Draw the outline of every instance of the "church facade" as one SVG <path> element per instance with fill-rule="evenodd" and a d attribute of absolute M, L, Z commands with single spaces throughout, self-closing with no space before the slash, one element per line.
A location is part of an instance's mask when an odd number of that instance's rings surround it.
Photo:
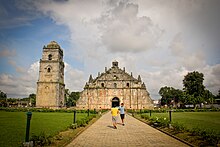
<path fill-rule="evenodd" d="M 128 109 L 149 109 L 153 108 L 153 103 L 149 93 L 146 88 L 145 84 L 142 81 L 140 76 L 139 74 L 138 78 L 134 78 L 132 74 L 133 73 L 129 74 L 125 71 L 125 68 L 121 69 L 119 68 L 118 63 L 119 62 L 116 61 L 112 62 L 112 67 L 108 69 L 105 66 L 105 72 L 97 75 L 99 76 L 93 79 L 92 75 L 90 75 L 89 80 L 85 85 L 84 89 L 81 93 L 79 100 L 77 102 L 77 108 L 80 109 L 109 109 L 114 106 L 118 106 L 123 102 L 127 110 Z"/>
<path fill-rule="evenodd" d="M 36 104 L 36 107 L 53 108 L 55 108 L 54 109 L 63 107 L 65 103 L 64 100 L 65 89 L 64 78 L 64 68 L 63 55 L 63 51 L 59 45 L 54 41 L 51 41 L 48 45 L 43 47 L 43 50 L 42 59 L 40 59 L 39 78 L 37 82 Z"/>

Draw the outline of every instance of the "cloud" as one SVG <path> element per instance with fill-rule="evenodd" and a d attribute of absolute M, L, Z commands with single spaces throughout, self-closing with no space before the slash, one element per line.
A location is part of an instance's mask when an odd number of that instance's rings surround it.
<path fill-rule="evenodd" d="M 0 28 L 2 29 L 6 29 L 17 28 L 23 26 L 29 26 L 31 25 L 31 21 L 37 18 L 36 16 L 38 15 L 34 14 L 28 14 L 27 11 L 22 11 L 17 7 L 16 3 L 19 3 L 16 1 L 0 1 L 0 17 L 1 15 L 0 24 Z"/>
<path fill-rule="evenodd" d="M 200 70 L 204 75 L 204 84 L 206 87 L 208 89 L 214 93 L 212 94 L 218 94 L 218 90 L 220 90 L 220 64 L 215 64 L 217 65 L 209 66 L 208 65 L 200 69 Z"/>
<path fill-rule="evenodd" d="M 0 57 L 12 57 L 16 55 L 16 50 L 12 50 L 4 49 L 2 50 L 0 50 Z"/>
<path fill-rule="evenodd" d="M 149 72 L 151 71 L 143 70 L 141 72 L 143 82 L 144 81 L 146 81 L 145 84 L 147 88 L 150 92 L 150 94 L 152 94 L 151 98 L 156 99 L 160 98 L 159 94 L 158 93 L 161 87 L 167 86 L 176 88 L 177 89 L 181 89 L 183 88 L 182 83 L 182 81 L 184 77 L 188 72 L 186 69 L 182 68 L 172 68 L 174 69 L 169 68 L 164 70 L 159 71 L 155 71 Z"/>
<path fill-rule="evenodd" d="M 4 49 L 2 50 L 0 50 L 0 57 L 6 58 L 7 61 L 9 65 L 11 65 L 16 71 L 16 72 L 20 73 L 24 73 L 25 71 L 26 70 L 22 67 L 17 65 L 17 64 L 13 58 L 16 56 L 17 56 L 16 50 L 12 50 Z M 4 60 L 6 59 L 1 59 Z"/>
<path fill-rule="evenodd" d="M 174 55 L 178 56 L 182 56 L 183 53 L 184 55 L 184 48 L 185 50 L 186 46 L 184 46 L 184 44 L 181 33 L 177 33 L 174 37 L 170 44 L 171 53 Z"/>
<path fill-rule="evenodd" d="M 143 82 L 144 81 L 146 81 L 146 86 L 152 95 L 151 97 L 154 99 L 156 99 L 160 98 L 159 94 L 158 93 L 161 87 L 166 86 L 174 87 L 174 88 L 183 90 L 183 82 L 184 76 L 188 74 L 188 73 L 193 71 L 189 70 L 185 69 L 187 68 L 174 68 L 172 69 L 168 68 L 168 69 L 160 71 L 155 71 L 149 72 L 151 71 L 143 70 L 141 72 Z M 220 64 L 217 64 L 217 65 L 201 67 L 197 71 L 204 74 L 204 79 L 203 83 L 205 87 L 209 90 L 213 92 L 213 94 L 217 95 L 220 88 Z"/>
<path fill-rule="evenodd" d="M 204 67 L 206 65 L 205 60 L 205 56 L 203 52 L 204 51 L 201 51 L 197 52 L 197 49 L 191 50 L 186 50 L 189 48 L 186 42 L 186 41 L 183 40 L 182 33 L 177 33 L 174 37 L 170 44 L 169 49 L 170 47 L 171 53 L 174 57 L 175 57 L 177 62 L 179 62 L 178 64 L 184 67 L 189 70 L 198 69 L 196 68 Z"/>
<path fill-rule="evenodd" d="M 30 22 L 32 19 L 24 17 L 18 17 L 16 18 L 12 18 L 8 20 L 0 20 L 0 27 L 1 29 L 8 28 L 6 29 L 12 28 L 24 26 L 30 26 L 31 24 Z"/>
<path fill-rule="evenodd" d="M 8 60 L 8 62 L 14 69 L 15 67 L 16 72 L 19 73 L 25 73 L 25 69 L 22 67 L 17 65 L 17 63 L 13 60 Z"/>
<path fill-rule="evenodd" d="M 30 65 L 30 66 L 27 72 L 28 74 L 31 78 L 32 79 L 36 81 L 37 81 L 37 77 L 39 76 L 39 62 L 38 61 L 34 63 Z"/>
<path fill-rule="evenodd" d="M 139 10 L 139 5 L 128 1 L 119 1 L 115 2 L 111 1 L 67 1 L 63 2 L 43 1 L 35 1 L 28 5 L 32 6 L 37 11 L 50 18 L 57 24 L 67 26 L 70 31 L 70 40 L 73 46 L 72 53 L 68 56 L 73 56 L 73 60 L 78 60 L 84 64 L 84 72 L 88 74 L 87 72 L 96 72 L 96 73 L 114 60 L 124 58 L 121 60 L 127 61 L 127 65 L 135 65 L 128 58 L 138 58 L 138 55 L 133 56 L 138 53 L 146 54 L 146 51 L 153 50 L 157 47 L 157 43 L 163 33 L 161 29 L 146 15 L 142 16 L 138 16 Z M 28 7 L 29 10 L 32 7 Z M 58 9 L 63 11 L 57 11 Z"/>
<path fill-rule="evenodd" d="M 39 61 L 32 63 L 26 71 L 26 72 L 20 75 L 2 74 L 0 74 L 0 89 L 6 93 L 7 93 L 8 97 L 18 97 L 22 98 L 24 97 L 28 97 L 28 95 L 32 93 L 36 93 L 37 87 L 37 83 L 39 76 Z M 72 68 L 72 66 L 67 63 L 65 63 L 65 78 L 64 78 L 66 86 L 65 88 L 67 88 L 71 91 L 82 91 L 83 88 L 85 83 L 83 70 L 81 71 L 77 69 Z M 14 62 L 11 63 L 14 64 Z"/>
<path fill-rule="evenodd" d="M 64 78 L 66 86 L 65 88 L 70 90 L 71 91 L 82 91 L 85 83 L 84 76 L 84 72 L 80 70 L 76 69 L 74 69 L 67 63 L 65 63 L 65 78 Z"/>
<path fill-rule="evenodd" d="M 0 89 L 6 93 L 7 93 L 7 97 L 18 97 L 20 98 L 27 97 L 29 94 L 34 93 L 35 89 L 34 80 L 30 80 L 27 74 L 25 77 L 18 77 L 8 74 L 0 74 L 0 78 L 1 80 L 0 85 Z"/>
<path fill-rule="evenodd" d="M 14 80 L 12 75 L 5 74 L 1 74 L 0 79 L 0 85 L 11 86 L 13 87 L 14 85 Z"/>
<path fill-rule="evenodd" d="M 117 3 L 98 1 L 67 1 L 63 2 L 47 1 L 36 1 L 34 2 L 27 2 L 21 5 L 29 5 L 28 10 L 32 7 L 43 14 L 48 16 L 52 18 L 57 24 L 61 24 L 66 26 L 70 29 L 72 42 L 75 44 L 76 48 L 79 48 L 80 52 L 86 55 L 90 50 L 95 51 L 106 50 L 106 49 L 112 53 L 119 52 L 140 52 L 152 49 L 156 46 L 158 40 L 162 34 L 161 30 L 158 26 L 153 24 L 151 18 L 146 16 L 138 17 L 138 4 L 133 3 L 126 1 L 118 1 Z M 62 9 L 62 11 L 57 11 L 57 9 Z M 22 6 L 23 10 L 26 7 Z"/>
<path fill-rule="evenodd" d="M 0 74 L 0 89 L 5 92 L 6 92 L 8 97 L 20 97 L 18 98 L 28 97 L 28 95 L 32 93 L 36 93 L 36 84 L 38 76 L 39 67 L 39 63 L 37 62 L 30 65 L 30 68 L 24 72 L 25 71 L 22 67 L 22 73 L 24 73 L 20 75 L 14 74 L 16 75 L 6 74 Z M 11 62 L 11 64 L 14 64 L 14 62 Z"/>
<path fill-rule="evenodd" d="M 80 67 L 71 66 L 71 62 L 65 63 L 65 79 L 66 87 L 72 90 L 78 90 L 82 89 L 90 73 L 95 77 L 98 72 L 103 72 L 105 66 L 110 67 L 113 60 L 119 60 L 119 67 L 125 67 L 128 72 L 133 72 L 134 75 L 140 74 L 151 94 L 157 97 L 160 87 L 165 85 L 177 88 L 181 88 L 184 75 L 192 71 L 197 70 L 203 72 L 205 76 L 204 84 L 214 92 L 219 88 L 219 75 L 218 77 L 219 67 L 219 28 L 220 22 L 218 18 L 219 10 L 219 1 L 215 0 L 211 2 L 204 0 L 183 1 L 179 0 L 174 1 L 170 0 L 165 1 L 161 0 L 157 0 L 153 1 L 149 0 L 121 0 L 117 1 L 109 0 L 98 0 L 92 1 L 80 0 L 64 1 L 46 0 L 32 1 L 24 0 L 16 3 L 17 8 L 21 11 L 28 13 L 28 17 L 36 15 L 34 18 L 42 17 L 50 19 L 56 24 L 68 28 L 69 32 L 67 40 L 71 42 L 71 54 L 63 55 L 74 61 L 81 62 Z M 34 69 L 38 66 L 32 64 L 27 75 L 31 76 L 30 73 L 36 73 L 32 80 L 39 74 Z M 0 51 L 0 57 L 8 56 L 12 57 L 12 51 Z M 8 79 L 14 80 L 18 79 L 8 74 Z M 8 15 L 8 11 L 2 10 L 2 15 Z M 29 20 L 22 19 L 25 22 L 29 22 Z M 11 64 L 17 65 L 12 62 Z"/>
<path fill-rule="evenodd" d="M 106 46 L 109 51 L 114 52 L 140 52 L 145 51 L 151 49 L 156 46 L 157 42 L 160 37 L 162 33 L 162 31 L 155 25 L 153 23 L 150 17 L 145 16 L 141 17 L 137 17 L 138 11 L 138 5 L 133 3 L 129 3 L 125 1 L 121 1 L 117 4 L 109 11 L 102 17 L 100 21 L 101 23 L 99 24 L 103 31 L 101 35 L 103 44 Z"/>

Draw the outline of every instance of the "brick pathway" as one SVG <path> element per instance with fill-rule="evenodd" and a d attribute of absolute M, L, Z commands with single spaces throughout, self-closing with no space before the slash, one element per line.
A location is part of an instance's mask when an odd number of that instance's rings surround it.
<path fill-rule="evenodd" d="M 124 147 L 137 147 L 135 146 L 144 147 L 181 147 L 188 146 L 181 142 L 165 134 L 134 118 L 128 115 L 126 115 L 125 120 L 125 127 L 120 124 L 117 125 L 118 129 L 113 129 L 111 121 L 111 116 L 110 112 L 109 112 L 104 115 L 97 121 L 72 141 L 67 147 L 113 147 L 117 146 Z M 119 121 L 120 123 L 120 119 L 118 119 Z"/>

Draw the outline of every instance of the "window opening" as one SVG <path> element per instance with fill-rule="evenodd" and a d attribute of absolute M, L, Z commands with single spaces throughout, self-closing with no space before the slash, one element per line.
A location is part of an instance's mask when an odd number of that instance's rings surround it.
<path fill-rule="evenodd" d="M 50 53 L 48 56 L 48 60 L 52 60 L 52 55 Z"/>
<path fill-rule="evenodd" d="M 127 83 L 127 87 L 129 87 L 129 83 Z"/>
<path fill-rule="evenodd" d="M 49 68 L 48 67 L 47 72 L 51 72 L 51 68 Z"/>
<path fill-rule="evenodd" d="M 101 87 L 104 87 L 104 83 L 101 83 Z"/>

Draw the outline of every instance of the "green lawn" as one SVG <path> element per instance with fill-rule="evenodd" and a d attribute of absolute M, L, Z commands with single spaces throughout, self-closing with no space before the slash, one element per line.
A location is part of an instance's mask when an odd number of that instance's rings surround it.
<path fill-rule="evenodd" d="M 220 133 L 220 112 L 172 112 L 172 120 L 173 122 L 177 122 L 182 124 L 186 127 L 190 129 L 198 127 L 199 128 L 205 130 L 209 130 L 211 129 L 219 133 Z M 163 117 L 169 119 L 169 113 L 152 113 L 152 116 L 155 117 Z"/>
<path fill-rule="evenodd" d="M 25 112 L 8 112 L 0 111 L 0 145 L 1 147 L 8 146 L 20 146 L 20 143 L 24 141 L 25 139 L 26 119 L 27 116 Z M 66 129 L 73 121 L 73 113 L 51 113 L 33 112 L 31 122 L 30 137 L 32 133 L 33 134 L 38 135 L 42 132 L 44 132 L 48 135 L 52 135 L 52 136 L 61 131 Z M 87 113 L 77 113 L 77 119 L 80 119 L 87 116 Z"/>

